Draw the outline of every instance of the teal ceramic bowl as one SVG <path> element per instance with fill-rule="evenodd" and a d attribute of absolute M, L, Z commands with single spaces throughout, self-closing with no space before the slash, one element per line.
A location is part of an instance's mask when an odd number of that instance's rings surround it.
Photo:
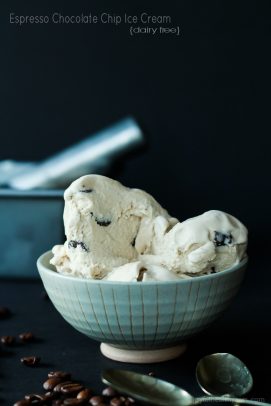
<path fill-rule="evenodd" d="M 210 325 L 228 306 L 236 294 L 242 281 L 247 263 L 247 259 L 230 269 L 214 274 L 176 281 L 159 282 L 153 281 L 139 283 L 133 282 L 119 282 L 83 279 L 62 275 L 56 272 L 54 266 L 49 264 L 52 254 L 49 250 L 38 259 L 37 266 L 45 288 L 53 304 L 67 322 L 80 332 L 102 343 L 101 349 L 104 355 L 116 360 L 134 362 L 152 362 L 161 361 L 172 358 L 180 354 L 184 349 L 183 343 L 189 338 Z"/>

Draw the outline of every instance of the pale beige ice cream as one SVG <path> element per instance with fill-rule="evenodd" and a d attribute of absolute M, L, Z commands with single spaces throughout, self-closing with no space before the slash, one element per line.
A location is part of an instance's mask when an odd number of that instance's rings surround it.
<path fill-rule="evenodd" d="M 171 216 L 156 202 L 154 198 L 142 190 L 126 188 L 117 181 L 98 175 L 87 175 L 76 180 L 65 192 L 64 197 L 65 201 L 64 218 L 65 232 L 67 239 L 64 245 L 58 245 L 53 248 L 54 255 L 51 262 L 60 273 L 86 278 L 102 279 L 114 281 L 126 281 L 171 280 L 190 277 L 213 272 L 219 272 L 240 262 L 246 254 L 247 238 L 247 230 L 241 222 L 232 216 L 220 211 L 212 210 L 201 215 L 181 222 Z"/>

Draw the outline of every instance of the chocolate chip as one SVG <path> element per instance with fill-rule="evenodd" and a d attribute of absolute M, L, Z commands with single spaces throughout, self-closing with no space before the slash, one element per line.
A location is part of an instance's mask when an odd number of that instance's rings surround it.
<path fill-rule="evenodd" d="M 64 394 L 76 394 L 85 388 L 80 383 L 70 382 L 72 383 L 67 383 L 62 385 L 61 388 L 61 392 Z"/>
<path fill-rule="evenodd" d="M 34 337 L 34 336 L 32 332 L 27 332 L 19 334 L 19 339 L 23 342 L 28 342 L 33 341 Z"/>
<path fill-rule="evenodd" d="M 144 273 L 147 272 L 147 269 L 143 267 L 139 270 L 138 278 L 137 276 L 137 281 L 140 282 L 143 280 Z"/>
<path fill-rule="evenodd" d="M 84 193 L 89 193 L 93 192 L 93 189 L 82 189 L 78 191 Z"/>
<path fill-rule="evenodd" d="M 131 246 L 134 247 L 135 247 L 136 237 L 134 237 L 131 243 Z"/>
<path fill-rule="evenodd" d="M 0 319 L 4 319 L 10 316 L 10 310 L 8 308 L 4 307 L 0 307 Z"/>
<path fill-rule="evenodd" d="M 77 248 L 77 246 L 80 246 L 82 249 L 83 250 L 87 252 L 89 251 L 87 247 L 84 242 L 80 241 L 70 240 L 68 244 L 68 247 L 71 248 Z"/>
<path fill-rule="evenodd" d="M 77 399 L 85 400 L 86 401 L 90 399 L 93 393 L 94 392 L 90 389 L 87 388 L 82 390 L 77 394 Z"/>
<path fill-rule="evenodd" d="M 13 404 L 15 405 L 12 406 L 27 406 L 31 404 L 29 400 L 23 399 L 21 400 L 20 400 Z"/>
<path fill-rule="evenodd" d="M 89 403 L 93 406 L 100 406 L 100 404 L 104 402 L 104 397 L 100 396 L 93 396 L 89 401 Z"/>
<path fill-rule="evenodd" d="M 48 373 L 48 378 L 62 378 L 62 380 L 70 380 L 71 378 L 71 374 L 69 372 L 63 371 L 52 371 Z"/>
<path fill-rule="evenodd" d="M 5 345 L 11 345 L 15 342 L 15 338 L 12 336 L 2 336 L 1 339 L 1 343 Z"/>
<path fill-rule="evenodd" d="M 46 380 L 43 384 L 43 388 L 48 391 L 49 391 L 53 390 L 56 386 L 57 385 L 61 382 L 63 382 L 63 378 L 59 377 L 50 377 L 50 378 Z"/>
<path fill-rule="evenodd" d="M 216 273 L 215 268 L 215 266 L 212 266 L 211 269 L 211 273 Z"/>
<path fill-rule="evenodd" d="M 220 232 L 216 231 L 215 232 L 214 242 L 216 246 L 223 246 L 232 244 L 233 238 L 234 237 L 230 234 L 232 233 L 224 234 Z"/>
<path fill-rule="evenodd" d="M 102 392 L 103 395 L 105 396 L 112 397 L 116 397 L 118 393 L 111 387 L 109 386 L 110 387 L 106 387 Z"/>
<path fill-rule="evenodd" d="M 27 366 L 33 366 L 37 365 L 40 361 L 40 357 L 34 356 L 31 356 L 27 357 L 22 357 L 21 359 L 21 363 Z"/>
<path fill-rule="evenodd" d="M 111 223 L 111 221 L 109 220 L 104 219 L 100 219 L 96 217 L 95 218 L 96 223 L 100 226 L 106 227 L 110 225 Z"/>

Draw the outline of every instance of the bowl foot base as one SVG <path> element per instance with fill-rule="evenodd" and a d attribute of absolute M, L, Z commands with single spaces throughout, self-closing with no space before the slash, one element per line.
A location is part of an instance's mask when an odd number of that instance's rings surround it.
<path fill-rule="evenodd" d="M 182 344 L 175 346 L 161 349 L 151 350 L 138 350 L 120 349 L 105 343 L 101 343 L 100 349 L 102 354 L 106 357 L 115 361 L 123 362 L 128 363 L 138 363 L 142 364 L 149 363 L 156 363 L 170 360 L 175 358 L 181 355 L 186 349 L 186 344 Z"/>

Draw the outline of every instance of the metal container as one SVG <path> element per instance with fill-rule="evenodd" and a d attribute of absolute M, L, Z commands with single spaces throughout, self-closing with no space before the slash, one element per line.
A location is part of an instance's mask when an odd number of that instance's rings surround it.
<path fill-rule="evenodd" d="M 47 250 L 55 244 L 63 243 L 64 239 L 63 221 L 62 220 L 64 203 L 63 198 L 63 190 L 16 191 L 9 189 L 0 189 L 0 276 L 11 277 L 38 277 L 36 265 L 36 261 L 40 254 Z"/>

